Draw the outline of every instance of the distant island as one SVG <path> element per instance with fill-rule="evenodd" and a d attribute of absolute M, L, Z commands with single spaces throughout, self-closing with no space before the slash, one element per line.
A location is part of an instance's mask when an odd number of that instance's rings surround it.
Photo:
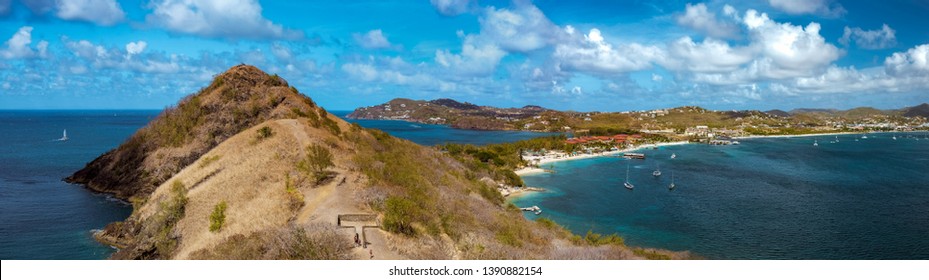
<path fill-rule="evenodd" d="M 399 120 L 421 123 L 449 125 L 454 128 L 485 130 L 513 130 L 559 132 L 572 132 L 579 134 L 607 135 L 619 131 L 663 135 L 676 139 L 713 136 L 736 137 L 758 135 L 786 135 L 841 132 L 894 131 L 909 131 L 929 128 L 929 104 L 924 103 L 916 106 L 893 110 L 883 110 L 867 107 L 862 107 L 846 110 L 824 109 L 797 109 L 789 111 L 775 110 L 766 111 L 750 110 L 717 111 L 691 106 L 640 111 L 606 112 L 587 112 L 559 111 L 531 105 L 520 108 L 499 108 L 479 105 L 447 99 L 427 101 L 398 98 L 383 104 L 358 108 L 346 117 L 356 119 Z"/>

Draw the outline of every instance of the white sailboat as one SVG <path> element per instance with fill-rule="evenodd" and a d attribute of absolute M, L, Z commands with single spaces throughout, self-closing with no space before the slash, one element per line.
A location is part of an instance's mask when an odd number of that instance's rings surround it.
<path fill-rule="evenodd" d="M 674 180 L 673 169 L 671 172 L 672 179 L 670 184 L 668 188 L 670 189 L 668 190 L 673 190 L 675 187 Z"/>
<path fill-rule="evenodd" d="M 839 141 L 836 135 L 835 137 L 835 142 L 838 143 Z"/>
<path fill-rule="evenodd" d="M 661 174 L 660 168 L 658 164 L 656 164 L 656 169 L 657 170 L 653 171 L 652 175 L 656 177 L 660 176 Z"/>
<path fill-rule="evenodd" d="M 57 140 L 60 141 L 66 141 L 70 139 L 68 138 L 66 130 L 63 130 L 63 136 L 59 139 Z"/>
<path fill-rule="evenodd" d="M 814 139 L 813 147 L 814 146 L 818 146 L 818 144 L 817 140 Z"/>
<path fill-rule="evenodd" d="M 669 157 L 672 159 L 675 159 L 676 158 L 676 154 L 675 153 L 671 153 L 673 154 Z"/>
<path fill-rule="evenodd" d="M 627 162 L 627 168 L 626 179 L 624 183 L 625 188 L 632 190 L 634 187 L 634 185 L 629 182 L 629 170 L 630 166 L 628 160 Z"/>

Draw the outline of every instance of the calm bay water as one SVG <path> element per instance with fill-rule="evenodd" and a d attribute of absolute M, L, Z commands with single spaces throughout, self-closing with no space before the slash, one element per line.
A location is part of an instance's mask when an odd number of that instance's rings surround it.
<path fill-rule="evenodd" d="M 62 180 L 101 154 L 115 147 L 159 112 L 155 111 L 0 111 L 0 259 L 104 259 L 114 250 L 93 240 L 92 230 L 101 228 L 111 222 L 125 219 L 131 212 L 131 207 L 123 202 L 100 194 L 95 194 L 80 186 L 66 183 Z M 70 141 L 56 141 L 66 128 Z"/>
<path fill-rule="evenodd" d="M 518 131 L 484 131 L 453 129 L 444 125 L 439 125 L 421 124 L 395 120 L 364 120 L 346 119 L 344 116 L 348 115 L 352 111 L 332 111 L 332 113 L 337 115 L 350 122 L 357 123 L 363 127 L 380 129 L 396 137 L 407 139 L 421 145 L 432 146 L 449 142 L 482 145 L 496 143 L 513 142 L 548 135 L 556 135 L 559 133 L 545 133 Z"/>
<path fill-rule="evenodd" d="M 606 233 L 619 232 L 629 245 L 690 251 L 710 259 L 929 259 L 929 184 L 929 139 L 906 138 L 911 135 L 925 137 L 926 133 L 896 134 L 899 140 L 892 140 L 892 134 L 870 134 L 868 139 L 853 140 L 859 136 L 838 135 L 839 143 L 829 143 L 834 137 L 809 137 L 750 139 L 737 146 L 686 145 L 663 147 L 658 150 L 643 150 L 649 157 L 645 160 L 628 160 L 610 157 L 552 163 L 544 166 L 557 172 L 523 176 L 528 185 L 546 188 L 548 192 L 531 194 L 512 200 L 518 206 L 538 205 L 544 210 L 540 216 L 526 214 L 526 218 L 548 217 L 578 234 L 591 230 Z M 627 163 L 631 166 L 630 180 L 636 187 L 632 192 L 623 188 Z M 657 178 L 651 175 L 657 164 L 664 174 Z M 669 192 L 672 171 L 677 188 Z M 818 138 L 819 147 L 811 145 Z"/>

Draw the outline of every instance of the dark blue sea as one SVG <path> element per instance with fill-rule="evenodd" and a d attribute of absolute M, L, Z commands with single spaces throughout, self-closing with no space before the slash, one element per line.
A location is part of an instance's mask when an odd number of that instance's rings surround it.
<path fill-rule="evenodd" d="M 131 206 L 117 199 L 92 192 L 81 186 L 66 183 L 62 180 L 101 154 L 117 146 L 157 115 L 159 111 L 0 111 L 0 259 L 104 259 L 114 252 L 112 248 L 97 243 L 92 237 L 92 231 L 100 229 L 110 222 L 124 220 L 132 211 Z M 482 144 L 521 140 L 547 134 L 524 132 L 494 132 L 459 130 L 439 125 L 416 124 L 400 121 L 377 121 L 353 120 L 363 126 L 378 128 L 396 136 L 406 138 L 423 145 L 433 145 L 448 142 Z M 54 141 L 60 138 L 66 129 L 69 141 Z M 333 112 L 341 117 L 349 112 Z"/>
<path fill-rule="evenodd" d="M 103 259 L 113 252 L 111 248 L 97 243 L 92 237 L 92 230 L 99 229 L 111 222 L 125 219 L 131 212 L 131 207 L 125 203 L 107 196 L 93 193 L 80 186 L 66 183 L 62 180 L 101 154 L 115 147 L 156 115 L 158 111 L 0 111 L 0 259 Z M 63 130 L 67 130 L 69 141 L 54 141 L 62 137 Z"/>
<path fill-rule="evenodd" d="M 548 217 L 578 234 L 587 232 L 620 233 L 628 245 L 688 251 L 709 259 L 929 259 L 929 140 L 926 133 L 894 134 L 868 134 L 869 139 L 860 139 L 860 135 L 840 135 L 836 144 L 834 136 L 747 139 L 734 146 L 712 146 L 696 144 L 663 147 L 658 150 L 642 150 L 648 157 L 644 160 L 629 160 L 613 157 L 558 162 L 542 166 L 556 172 L 524 176 L 527 185 L 546 188 L 547 192 L 529 194 L 512 200 L 520 207 L 538 205 L 544 210 L 541 215 L 526 214 L 526 218 Z M 636 186 L 632 191 L 623 188 L 628 163 L 631 171 L 629 181 Z M 659 167 L 663 174 L 656 178 L 651 173 Z M 672 171 L 676 188 L 669 191 Z M 811 145 L 815 139 L 819 144 L 818 148 Z"/>

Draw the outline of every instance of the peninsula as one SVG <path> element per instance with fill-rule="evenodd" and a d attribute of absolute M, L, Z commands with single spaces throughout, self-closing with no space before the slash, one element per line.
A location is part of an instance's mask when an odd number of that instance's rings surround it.
<path fill-rule="evenodd" d="M 520 184 L 512 170 L 499 168 L 482 158 L 425 147 L 344 121 L 326 111 L 281 78 L 247 65 L 236 66 L 216 76 L 212 83 L 168 109 L 118 147 L 98 157 L 67 180 L 132 201 L 134 212 L 124 221 L 112 223 L 94 236 L 100 241 L 120 249 L 110 257 L 116 259 L 644 259 L 690 258 L 689 253 L 627 247 L 620 236 L 588 233 L 584 236 L 575 235 L 547 219 L 532 221 L 523 218 L 520 209 L 504 200 L 498 186 Z"/>

